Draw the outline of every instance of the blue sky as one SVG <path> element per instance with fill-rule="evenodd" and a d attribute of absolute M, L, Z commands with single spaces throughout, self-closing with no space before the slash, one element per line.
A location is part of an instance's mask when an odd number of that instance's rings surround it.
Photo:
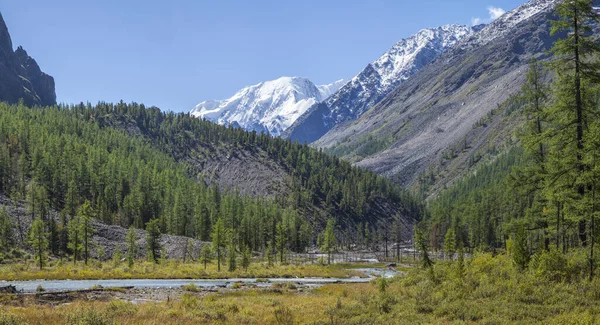
<path fill-rule="evenodd" d="M 11 34 L 14 47 L 22 45 L 44 70 L 55 77 L 58 101 L 69 103 L 125 100 L 155 105 L 165 110 L 187 111 L 202 100 L 227 98 L 242 87 L 282 76 L 304 76 L 319 84 L 352 77 L 400 39 L 415 33 L 422 28 L 452 23 L 471 24 L 478 19 L 482 21 L 505 10 L 513 9 L 526 0 L 421 0 L 417 1 L 395 0 L 312 0 L 292 1 L 174 0 L 170 1 L 136 0 L 105 0 L 99 1 L 65 0 L 0 0 L 0 9 Z"/>

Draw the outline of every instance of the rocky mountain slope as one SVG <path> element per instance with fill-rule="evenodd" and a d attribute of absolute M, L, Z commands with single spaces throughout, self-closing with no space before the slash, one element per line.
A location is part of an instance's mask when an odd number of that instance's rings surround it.
<path fill-rule="evenodd" d="M 467 38 L 402 84 L 378 104 L 358 119 L 341 127 L 334 128 L 314 144 L 319 147 L 323 147 L 362 166 L 407 185 L 411 183 L 434 162 L 438 161 L 443 157 L 445 149 L 463 139 L 477 123 L 519 91 L 531 58 L 536 57 L 543 60 L 548 57 L 547 50 L 552 46 L 553 38 L 548 35 L 554 0 L 533 0 L 504 15 L 472 36 Z"/>
<path fill-rule="evenodd" d="M 376 104 L 401 83 L 408 79 L 422 68 L 434 60 L 441 54 L 461 40 L 472 35 L 476 29 L 470 27 L 458 25 L 448 25 L 440 27 L 424 29 L 409 38 L 401 40 L 374 62 L 370 63 L 366 68 L 353 78 L 336 93 L 322 103 L 314 105 L 303 115 L 284 133 L 282 137 L 302 142 L 310 143 L 317 140 L 328 131 L 336 126 L 355 119 L 363 114 Z"/>
<path fill-rule="evenodd" d="M 0 101 L 6 101 L 10 103 L 15 103 L 22 99 L 26 105 L 32 106 L 35 105 L 47 106 L 56 104 L 55 84 L 53 78 L 42 71 L 34 59 L 30 57 L 22 47 L 18 47 L 16 51 L 13 51 L 12 41 L 7 27 L 0 12 Z"/>
<path fill-rule="evenodd" d="M 189 114 L 224 125 L 233 125 L 251 131 L 266 132 L 277 137 L 311 106 L 326 99 L 338 90 L 346 81 L 339 80 L 331 84 L 318 86 L 306 78 L 294 77 L 283 77 L 278 79 L 259 83 L 242 89 L 229 99 L 205 101 L 198 104 Z"/>

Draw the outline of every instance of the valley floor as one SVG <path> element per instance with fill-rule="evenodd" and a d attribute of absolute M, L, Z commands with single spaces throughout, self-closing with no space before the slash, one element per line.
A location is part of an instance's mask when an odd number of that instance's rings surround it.
<path fill-rule="evenodd" d="M 411 268 L 408 273 L 389 280 L 376 279 L 370 283 L 354 284 L 334 284 L 316 288 L 309 288 L 292 285 L 276 285 L 266 288 L 243 286 L 237 289 L 227 288 L 206 290 L 195 288 L 175 289 L 165 302 L 126 302 L 121 293 L 88 296 L 68 304 L 58 304 L 36 301 L 35 295 L 25 298 L 4 294 L 0 301 L 0 324 L 244 324 L 464 324 L 469 323 L 492 324 L 596 324 L 600 322 L 600 279 L 587 280 L 585 276 L 585 255 L 575 252 L 567 260 L 558 261 L 550 254 L 542 256 L 525 271 L 518 270 L 507 255 L 493 257 L 488 254 L 480 254 L 467 259 L 464 263 L 438 261 L 432 269 Z"/>

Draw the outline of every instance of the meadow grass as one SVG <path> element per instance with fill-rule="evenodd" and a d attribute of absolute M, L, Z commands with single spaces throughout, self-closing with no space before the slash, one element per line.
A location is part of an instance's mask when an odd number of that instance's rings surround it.
<path fill-rule="evenodd" d="M 546 276 L 539 266 L 522 271 L 516 268 L 508 256 L 476 255 L 461 268 L 457 262 L 437 262 L 432 270 L 412 269 L 407 274 L 387 281 L 377 280 L 370 283 L 329 285 L 313 290 L 301 291 L 292 287 L 286 288 L 253 289 L 199 296 L 186 292 L 179 300 L 161 303 L 133 304 L 121 301 L 99 302 L 78 302 L 57 307 L 43 306 L 13 306 L 9 303 L 0 309 L 10 324 L 263 324 L 598 324 L 600 320 L 600 280 L 589 281 L 577 276 L 560 278 Z M 579 259 L 567 260 L 570 272 L 577 272 Z"/>
<path fill-rule="evenodd" d="M 43 279 L 50 280 L 77 279 L 203 279 L 230 278 L 300 278 L 311 277 L 344 278 L 355 276 L 365 276 L 362 272 L 352 271 L 350 266 L 344 264 L 328 265 L 315 264 L 285 265 L 276 264 L 269 266 L 261 262 L 252 263 L 246 271 L 239 268 L 232 272 L 227 271 L 227 265 L 221 265 L 221 271 L 217 271 L 217 263 L 208 264 L 206 270 L 202 263 L 184 263 L 173 260 L 167 260 L 159 264 L 137 261 L 131 269 L 124 262 L 116 265 L 112 262 L 103 262 L 93 261 L 87 266 L 80 262 L 76 264 L 65 261 L 54 261 L 42 270 L 38 269 L 35 263 L 29 261 L 0 265 L 0 280 L 10 281 Z M 354 267 L 370 267 L 363 264 Z"/>

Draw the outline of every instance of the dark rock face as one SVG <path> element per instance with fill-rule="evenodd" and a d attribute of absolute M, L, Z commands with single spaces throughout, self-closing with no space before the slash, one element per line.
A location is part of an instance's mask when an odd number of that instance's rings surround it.
<path fill-rule="evenodd" d="M 11 103 L 15 103 L 22 99 L 24 103 L 29 106 L 39 105 L 43 106 L 56 105 L 56 100 L 55 85 L 53 77 L 43 73 L 35 60 L 29 56 L 25 50 L 21 47 L 13 51 L 12 43 L 8 29 L 0 12 L 0 101 L 5 101 Z"/>

